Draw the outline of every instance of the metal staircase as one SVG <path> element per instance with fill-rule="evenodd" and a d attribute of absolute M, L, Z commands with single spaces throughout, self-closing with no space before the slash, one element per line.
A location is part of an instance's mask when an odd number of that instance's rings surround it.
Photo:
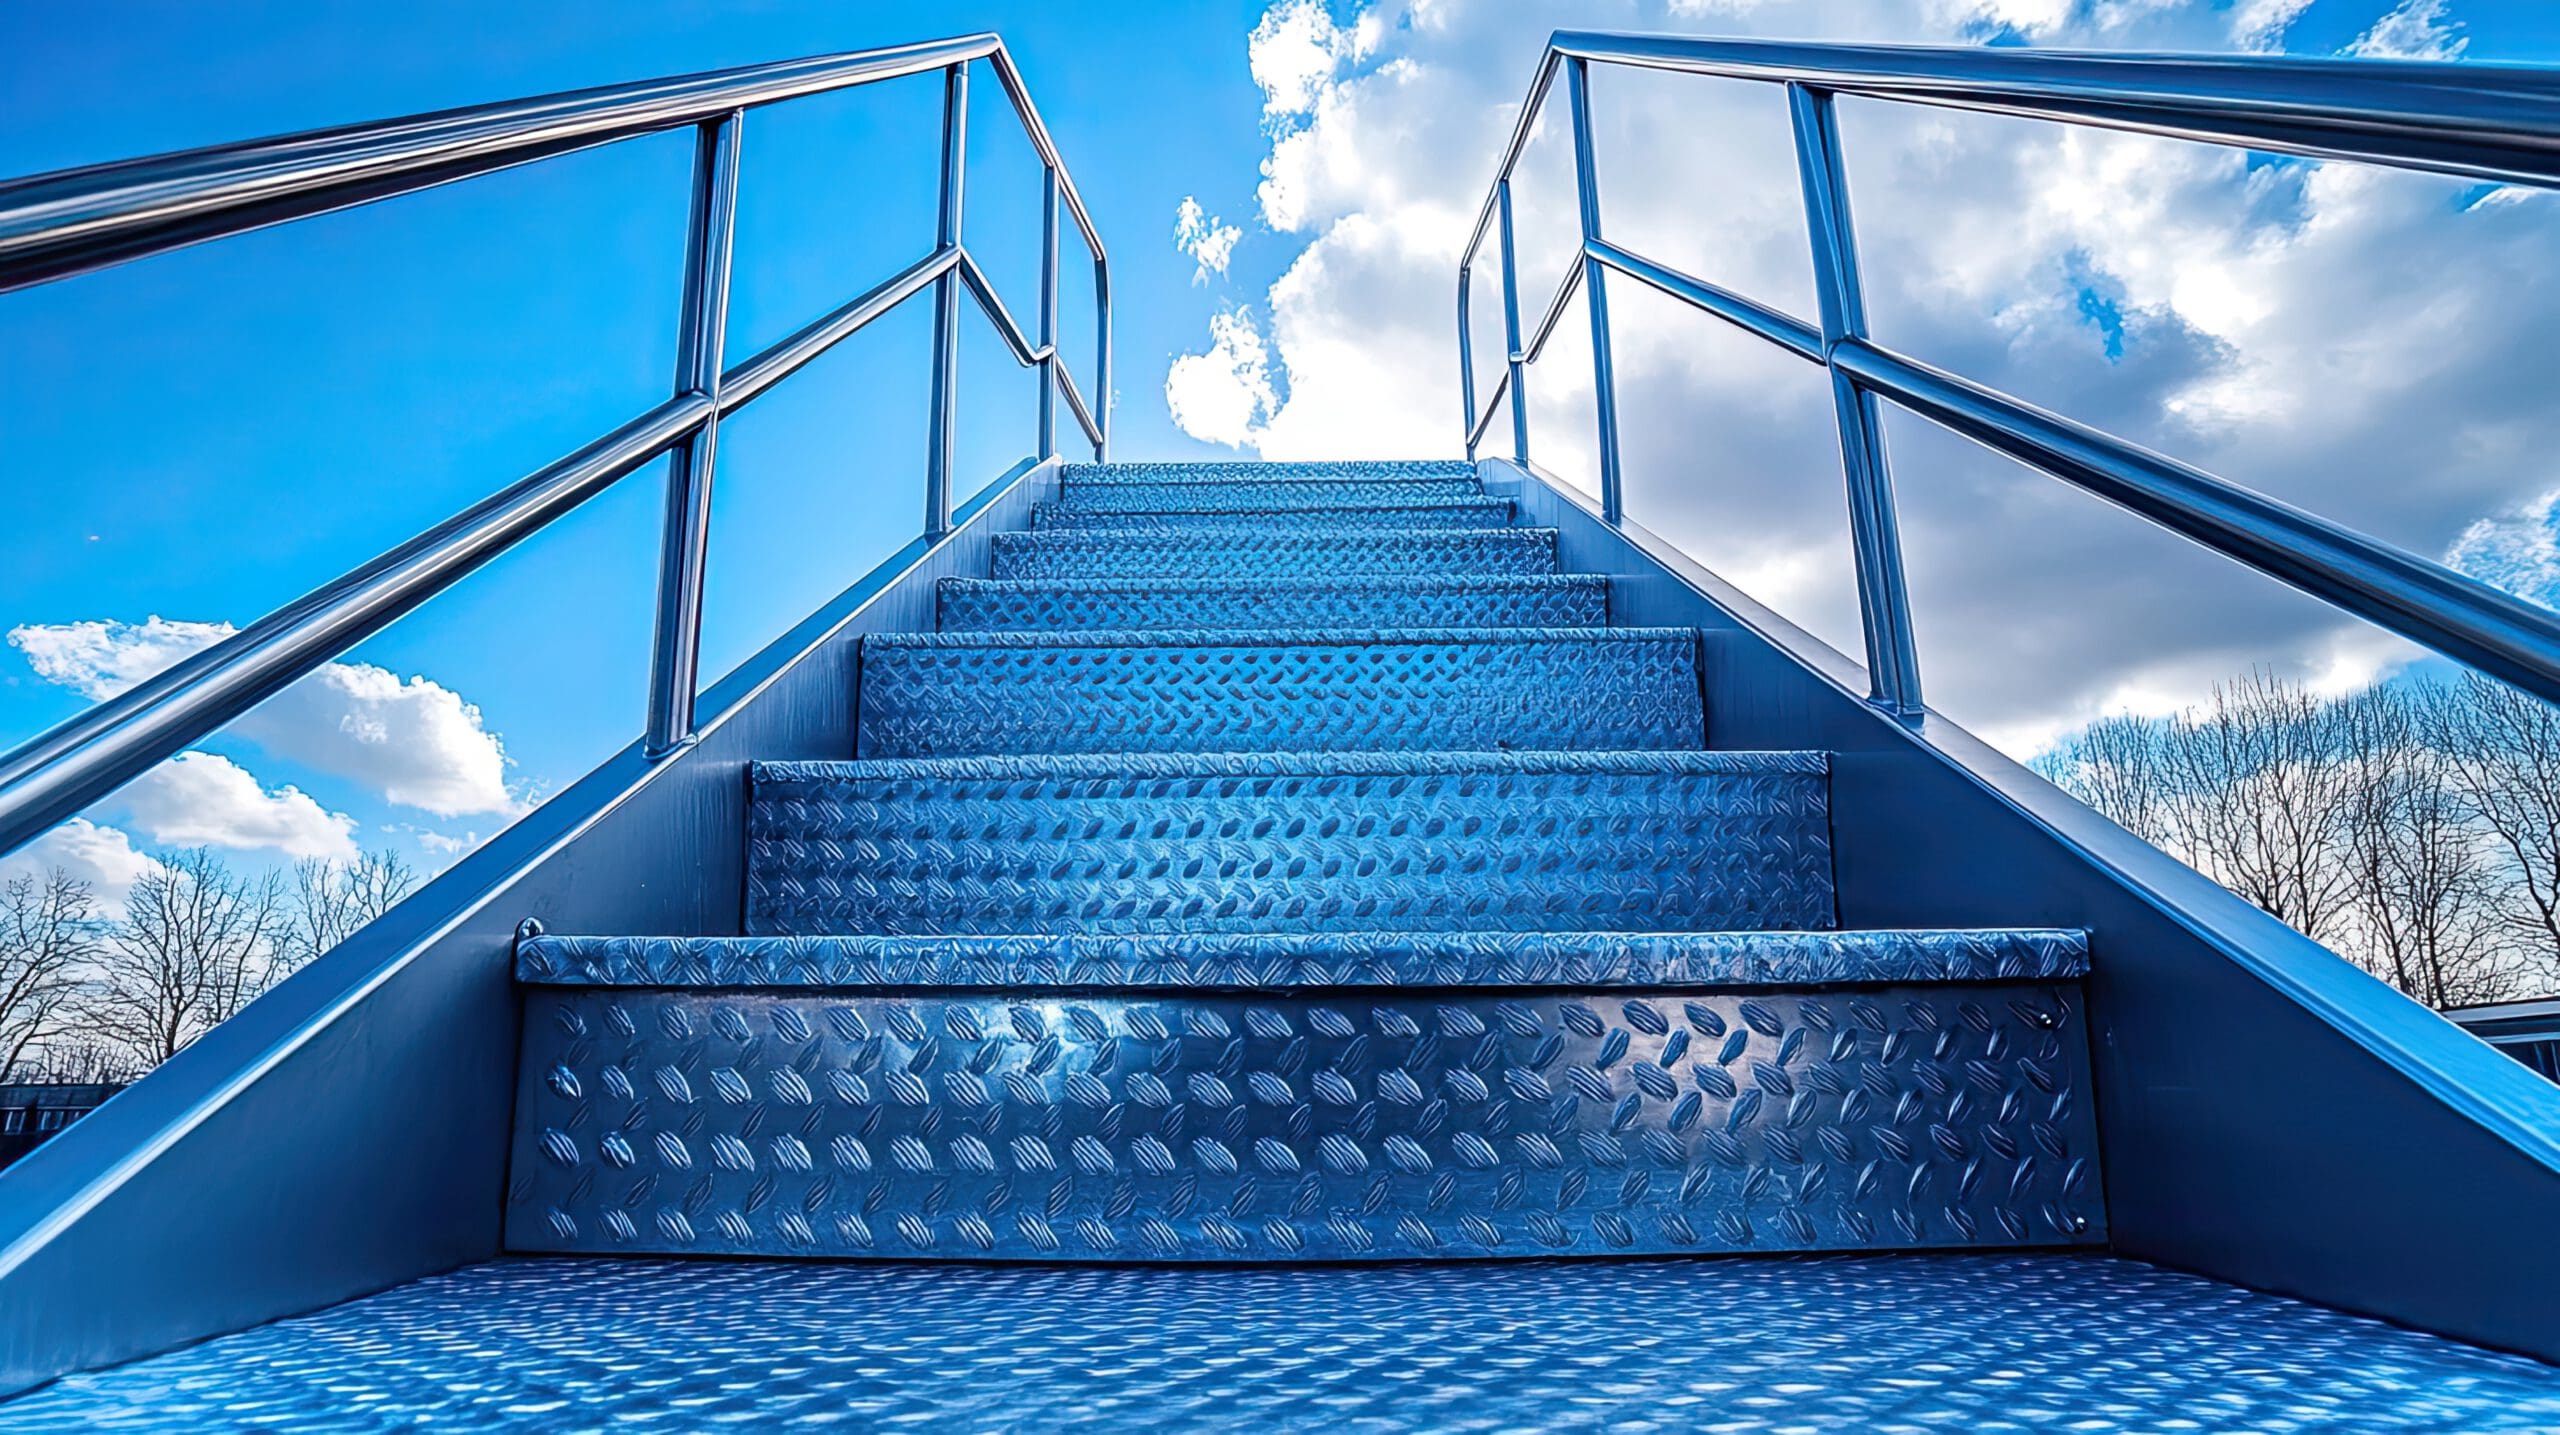
<path fill-rule="evenodd" d="M 1088 406 L 1056 345 L 1059 227 L 1094 232 L 1008 56 L 991 35 L 700 76 L 108 166 L 0 186 L 0 285 L 19 286 L 635 134 L 692 126 L 698 155 L 680 371 L 668 402 L 0 761 L 0 844 L 40 833 L 660 455 L 673 454 L 648 717 L 630 747 L 0 1179 L 0 1391 L 0 1430 L 562 1428 L 920 1422 L 943 1428 L 2475 1430 L 2559 1428 L 2560 1097 L 2542 1081 L 2086 810 L 1921 704 L 1873 406 L 1890 399 L 2536 692 L 2560 692 L 2560 622 L 2425 562 L 1894 355 L 1864 335 L 1828 96 L 1864 92 L 2560 184 L 2560 83 L 2511 71 L 2480 101 L 2465 68 L 2054 56 L 1562 35 L 1542 62 L 1511 153 L 1561 66 L 1576 110 L 1587 260 L 1534 327 L 1520 324 L 1506 178 L 1477 227 L 1502 247 L 1509 372 L 1465 432 L 1471 448 L 1512 398 L 1514 457 L 1437 463 L 1063 464 L 1056 400 L 1103 459 L 1109 405 Z M 1615 460 L 1602 268 L 1660 288 L 1828 367 L 1837 387 L 1870 644 L 1853 664 L 1627 520 Z M 936 302 L 931 454 L 917 539 L 725 679 L 693 673 L 720 420 L 907 298 Z M 728 223 L 747 108 L 909 74 L 944 83 L 943 223 L 927 256 L 759 355 L 722 367 Z M 1582 72 L 1614 61 L 1787 84 L 1827 286 L 1818 328 L 1635 256 L 1599 237 Z M 1047 255 L 1030 332 L 998 300 L 959 233 L 967 73 L 992 66 L 1043 159 Z M 955 510 L 953 331 L 964 289 L 1042 385 L 1039 451 Z M 1577 284 L 1593 299 L 1605 464 L 1596 503 L 1531 466 L 1519 387 Z M 1096 243 L 1098 392 L 1108 395 L 1108 271 Z"/>

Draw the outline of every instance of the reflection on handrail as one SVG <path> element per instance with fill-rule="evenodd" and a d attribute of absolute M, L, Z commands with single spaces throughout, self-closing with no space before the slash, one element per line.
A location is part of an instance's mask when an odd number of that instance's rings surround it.
<path fill-rule="evenodd" d="M 2547 700 L 2560 703 L 2560 616 L 2434 562 L 1878 345 L 1867 335 L 1832 99 L 1842 94 L 2069 122 L 2293 154 L 2560 189 L 2560 71 L 2450 63 L 2073 53 L 2019 49 L 1833 45 L 1558 31 L 1541 57 L 1459 264 L 1458 324 L 1466 451 L 1473 456 L 1510 388 L 1517 456 L 1526 459 L 1525 411 L 1516 401 L 1519 363 L 1535 357 L 1582 274 L 1594 264 L 1640 281 L 1830 370 L 1837 402 L 1873 702 L 1906 720 L 1923 715 L 1891 488 L 1871 411 L 1880 398 L 2123 507 L 2164 528 Z M 1788 94 L 1824 311 L 1820 327 L 1601 239 L 1582 72 L 1594 62 L 1780 84 Z M 1571 81 L 1584 258 L 1564 279 L 1524 354 L 1518 340 L 1510 181 L 1560 67 Z M 1514 365 L 1480 410 L 1475 405 L 1469 324 L 1472 266 L 1496 220 Z M 1598 382 L 1603 516 L 1622 518 L 1613 396 Z M 1585 285 L 1594 328 L 1596 374 L 1608 374 L 1607 299 L 1596 275 Z"/>
<path fill-rule="evenodd" d="M 948 314 L 954 282 L 968 286 L 1021 363 L 1043 367 L 1043 391 L 1060 390 L 1099 459 L 1107 456 L 1110 307 L 1107 254 L 1002 41 L 985 34 L 581 91 L 92 166 L 0 184 L 0 292 L 78 275 L 200 242 L 388 198 L 634 136 L 693 127 L 696 159 L 678 371 L 669 401 L 120 695 L 99 703 L 0 758 L 0 854 L 20 846 L 350 648 L 634 471 L 672 454 L 644 748 L 653 758 L 681 749 L 694 734 L 702 580 L 718 422 L 905 300 L 934 289 Z M 936 70 L 945 76 L 943 235 L 925 258 L 742 363 L 721 369 L 741 124 L 749 108 Z M 1044 168 L 1043 334 L 1055 330 L 1058 213 L 1072 217 L 1094 258 L 1098 413 L 1046 338 L 1035 349 L 967 251 L 959 234 L 966 67 L 981 58 L 992 67 Z M 925 538 L 936 538 L 948 524 L 948 444 L 927 478 Z M 937 342 L 935 436 L 952 431 L 952 344 Z M 1054 457 L 1053 437 L 1043 421 L 1039 459 Z"/>

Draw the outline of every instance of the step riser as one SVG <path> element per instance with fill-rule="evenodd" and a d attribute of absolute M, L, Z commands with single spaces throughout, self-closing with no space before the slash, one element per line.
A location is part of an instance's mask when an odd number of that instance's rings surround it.
<path fill-rule="evenodd" d="M 1062 506 L 1092 512 L 1145 512 L 1253 509 L 1280 507 L 1387 505 L 1408 506 L 1419 503 L 1459 502 L 1483 497 L 1481 485 L 1471 479 L 1384 481 L 1345 479 L 1330 480 L 1139 483 L 1067 483 L 1062 486 Z"/>
<path fill-rule="evenodd" d="M 1358 993 L 1247 997 L 1086 994 L 1028 1003 L 997 994 L 869 995 L 536 990 L 528 995 L 505 1239 L 514 1251 L 1055 1260 L 1311 1260 L 2102 1244 L 2105 1236 L 2077 988 L 2048 984 L 1749 994 L 1668 990 Z"/>
<path fill-rule="evenodd" d="M 998 583 L 991 580 L 944 579 L 939 589 L 939 622 L 945 632 L 1018 632 L 1171 628 L 1527 627 L 1552 628 L 1605 625 L 1608 619 L 1605 579 L 1557 576 L 1503 579 L 1417 578 L 1397 580 L 1277 580 L 1230 584 L 1103 582 Z"/>
<path fill-rule="evenodd" d="M 1558 570 L 1553 530 L 1513 529 L 1427 531 L 1346 529 L 1269 533 L 1228 529 L 1170 533 L 1087 530 L 997 534 L 992 537 L 990 576 L 1002 579 L 1139 577 L 1218 578 L 1408 575 L 1552 574 Z"/>
<path fill-rule="evenodd" d="M 1114 757 L 951 761 L 907 769 L 895 764 L 766 764 L 757 766 L 750 812 L 747 931 L 753 935 L 854 933 L 1273 932 L 1368 930 L 1645 931 L 1826 928 L 1835 925 L 1825 773 L 1817 757 L 1743 754 L 1563 754 L 1498 763 L 1477 756 L 1412 753 L 1294 759 Z"/>
<path fill-rule="evenodd" d="M 1486 634 L 1438 642 L 1396 641 L 1393 634 L 1351 634 L 1341 640 L 1097 644 L 1043 637 L 994 648 L 968 640 L 877 639 L 864 643 L 857 709 L 857 757 L 906 758 L 1048 753 L 1503 749 L 1695 749 L 1705 738 L 1695 633 Z"/>
<path fill-rule="evenodd" d="M 1506 499 L 1396 507 L 1332 507 L 1298 506 L 1257 509 L 1216 508 L 1191 511 L 1166 510 L 1148 511 L 1098 510 L 1073 505 L 1035 504 L 1030 528 L 1035 532 L 1095 529 L 1160 532 L 1187 532 L 1247 525 L 1266 531 L 1356 528 L 1395 529 L 1479 529 L 1505 527 L 1513 521 L 1513 502 Z"/>

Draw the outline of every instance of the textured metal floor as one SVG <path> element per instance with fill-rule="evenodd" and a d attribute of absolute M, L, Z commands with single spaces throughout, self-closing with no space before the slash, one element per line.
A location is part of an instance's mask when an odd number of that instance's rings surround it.
<path fill-rule="evenodd" d="M 493 1263 L 108 1372 L 70 1378 L 0 1408 L 0 1430 L 776 1429 L 794 1424 L 988 1431 L 1067 1428 L 1789 1432 L 2028 1431 L 2109 1432 L 2488 1431 L 2560 1429 L 2560 1369 L 2106 1256 L 1957 1255 L 1269 1268 L 1029 1267 L 537 1260 Z"/>

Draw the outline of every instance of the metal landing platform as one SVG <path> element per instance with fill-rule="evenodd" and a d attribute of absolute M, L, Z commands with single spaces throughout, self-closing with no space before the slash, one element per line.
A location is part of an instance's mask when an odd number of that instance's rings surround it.
<path fill-rule="evenodd" d="M 1426 1431 L 2009 1432 L 2560 1430 L 2560 1368 L 2112 1257 L 2043 1254 L 1471 1263 L 1353 1267 L 1085 1267 L 516 1260 L 478 1266 L 146 1361 L 72 1377 L 0 1407 L 0 1430 L 770 1430 L 801 1426 L 989 1431 L 1071 1428 Z"/>

